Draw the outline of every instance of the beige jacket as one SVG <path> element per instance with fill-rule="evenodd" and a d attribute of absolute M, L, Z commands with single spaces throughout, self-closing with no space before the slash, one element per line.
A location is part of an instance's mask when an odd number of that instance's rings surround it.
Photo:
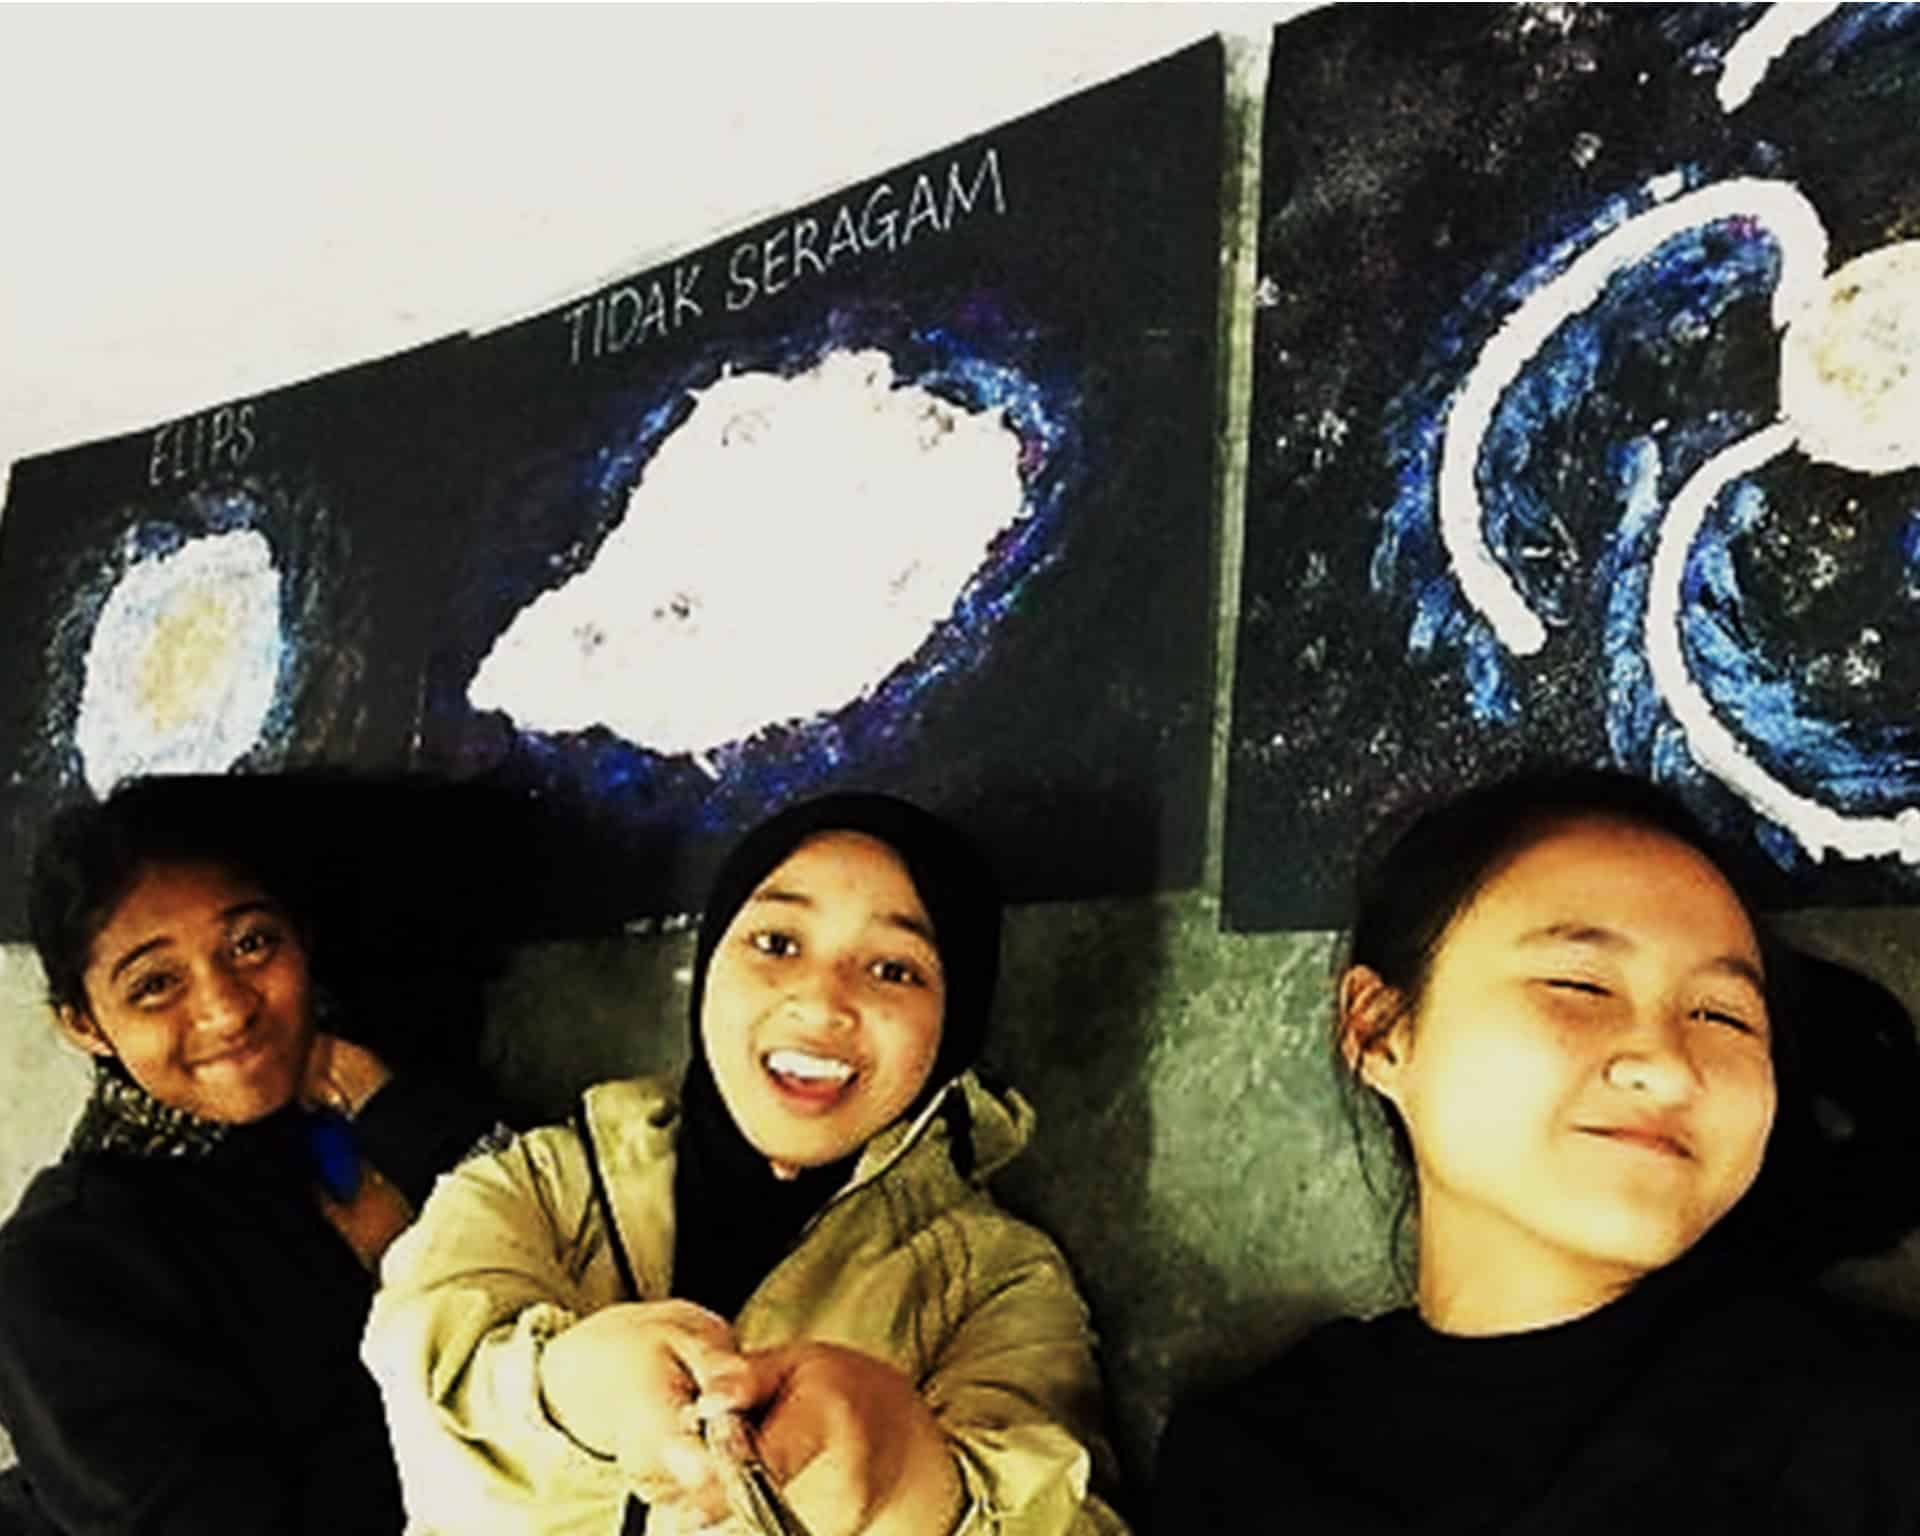
<path fill-rule="evenodd" d="M 1087 1487 L 1104 1481 L 1112 1463 L 1099 1431 L 1099 1388 L 1087 1315 L 1061 1254 L 1043 1234 L 999 1210 L 983 1181 L 1018 1153 L 1031 1135 L 1032 1111 L 1016 1093 L 998 1099 L 967 1073 L 945 1090 L 966 1095 L 979 1171 L 970 1183 L 955 1172 L 938 1106 L 873 1138 L 852 1177 L 747 1300 L 733 1325 L 742 1349 L 757 1350 L 808 1339 L 863 1349 L 907 1372 L 954 1443 L 969 1496 L 965 1536 L 1124 1536 L 1125 1526 Z M 581 1317 L 625 1298 L 580 1139 L 569 1125 L 524 1134 L 503 1152 L 471 1159 L 441 1179 L 415 1225 L 388 1250 L 362 1353 L 385 1398 L 413 1536 L 618 1536 L 627 1489 L 617 1467 L 574 1442 L 542 1411 L 536 1366 L 543 1343 Z M 641 1300 L 670 1296 L 676 1094 L 666 1081 L 635 1078 L 588 1090 L 586 1117 Z"/>

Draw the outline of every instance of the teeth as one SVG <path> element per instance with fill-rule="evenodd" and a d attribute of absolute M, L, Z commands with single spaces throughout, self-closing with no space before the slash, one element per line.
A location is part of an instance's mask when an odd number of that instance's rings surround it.
<path fill-rule="evenodd" d="M 846 1062 L 793 1049 L 780 1049 L 769 1053 L 765 1059 L 767 1067 L 780 1075 L 815 1081 L 846 1081 L 854 1075 L 854 1068 Z"/>

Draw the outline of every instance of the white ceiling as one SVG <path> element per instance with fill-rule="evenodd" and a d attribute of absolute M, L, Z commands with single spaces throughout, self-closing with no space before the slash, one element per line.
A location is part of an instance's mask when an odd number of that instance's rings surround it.
<path fill-rule="evenodd" d="M 984 128 L 1218 30 L 1258 38 L 1299 4 L 0 6 L 0 462 L 125 431 L 454 332 L 527 314 L 769 213 Z"/>

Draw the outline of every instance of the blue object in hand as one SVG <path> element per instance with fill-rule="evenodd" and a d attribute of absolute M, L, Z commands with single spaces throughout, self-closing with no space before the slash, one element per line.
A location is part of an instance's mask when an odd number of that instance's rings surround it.
<path fill-rule="evenodd" d="M 316 1109 L 304 1116 L 305 1139 L 310 1161 L 322 1186 L 331 1198 L 339 1202 L 350 1200 L 358 1190 L 361 1174 L 360 1157 L 350 1121 L 332 1109 Z"/>

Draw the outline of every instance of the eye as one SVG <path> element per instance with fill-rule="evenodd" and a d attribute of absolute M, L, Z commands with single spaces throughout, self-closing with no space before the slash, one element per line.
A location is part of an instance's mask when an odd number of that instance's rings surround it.
<path fill-rule="evenodd" d="M 230 948 L 235 957 L 250 964 L 260 964 L 273 956 L 279 950 L 282 940 L 282 933 L 274 924 L 262 922 L 245 926 L 235 933 L 230 942 Z"/>
<path fill-rule="evenodd" d="M 870 972 L 877 980 L 890 985 L 922 986 L 926 984 L 924 975 L 918 967 L 908 961 L 892 958 L 882 958 L 874 961 L 869 968 Z"/>
<path fill-rule="evenodd" d="M 1568 977 L 1550 977 L 1545 979 L 1545 985 L 1552 990 L 1599 998 L 1603 998 L 1609 995 L 1608 989 L 1597 983 L 1580 978 Z"/>
<path fill-rule="evenodd" d="M 1755 1035 L 1761 1033 L 1758 1024 L 1749 1016 L 1721 1007 L 1703 1004 L 1692 1011 L 1692 1016 L 1703 1021 L 1729 1028 L 1744 1034 Z"/>
<path fill-rule="evenodd" d="M 163 969 L 143 972 L 130 979 L 124 990 L 126 1001 L 135 1006 L 148 1007 L 158 1006 L 169 1000 L 176 984 L 174 973 Z"/>
<path fill-rule="evenodd" d="M 800 946 L 798 940 L 793 934 L 779 930 L 759 930 L 748 935 L 747 942 L 754 949 L 763 954 L 777 958 L 787 958 L 797 954 Z"/>

